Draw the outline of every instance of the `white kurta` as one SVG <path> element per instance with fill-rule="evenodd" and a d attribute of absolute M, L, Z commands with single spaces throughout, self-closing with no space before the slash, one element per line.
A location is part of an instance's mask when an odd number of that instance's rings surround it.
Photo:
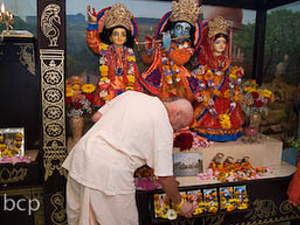
<path fill-rule="evenodd" d="M 87 132 L 71 151 L 63 165 L 69 172 L 69 176 L 84 186 L 98 190 L 108 195 L 129 194 L 135 193 L 133 173 L 139 167 L 146 164 L 153 168 L 156 176 L 173 176 L 172 152 L 173 140 L 173 131 L 169 120 L 167 111 L 162 102 L 156 97 L 149 96 L 142 93 L 131 91 L 127 91 L 114 99 L 99 110 L 103 115 L 99 121 Z"/>

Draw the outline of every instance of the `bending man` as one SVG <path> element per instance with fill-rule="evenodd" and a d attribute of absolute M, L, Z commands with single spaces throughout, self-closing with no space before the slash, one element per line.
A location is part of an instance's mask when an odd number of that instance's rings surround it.
<path fill-rule="evenodd" d="M 142 165 L 146 164 L 154 169 L 154 174 L 159 177 L 159 182 L 170 199 L 177 204 L 184 216 L 191 217 L 193 212 L 193 206 L 189 203 L 182 200 L 179 193 L 178 184 L 173 175 L 172 151 L 173 147 L 173 132 L 182 129 L 191 123 L 193 116 L 193 108 L 188 100 L 180 98 L 173 98 L 167 99 L 163 102 L 156 97 L 133 91 L 127 91 L 99 109 L 94 115 L 92 119 L 97 122 L 92 127 L 73 148 L 63 165 L 69 172 L 67 187 L 67 210 L 69 225 L 76 225 L 98 224 L 105 225 L 138 225 L 138 215 L 135 198 L 134 171 Z"/>

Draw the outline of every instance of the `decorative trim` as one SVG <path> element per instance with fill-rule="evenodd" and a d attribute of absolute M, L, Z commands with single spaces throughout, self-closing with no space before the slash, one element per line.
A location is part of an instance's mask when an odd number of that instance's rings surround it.
<path fill-rule="evenodd" d="M 65 211 L 64 205 L 65 199 L 61 192 L 58 192 L 51 196 L 50 201 L 51 205 L 55 208 L 54 209 L 51 214 L 51 222 L 56 225 L 60 225 L 67 224 L 67 220 L 66 209 Z"/>
<path fill-rule="evenodd" d="M 64 161 L 67 156 L 66 149 L 65 147 L 50 147 L 48 148 L 44 148 L 44 163 L 45 173 L 44 175 L 46 180 L 54 174 L 52 173 L 56 170 L 58 170 L 59 174 L 64 176 L 67 177 L 67 173 L 65 169 L 61 167 L 62 162 Z"/>
<path fill-rule="evenodd" d="M 20 47 L 20 51 L 16 52 L 17 55 L 19 55 L 19 60 L 22 65 L 24 65 L 31 74 L 36 75 L 35 64 L 34 46 L 33 43 L 17 43 L 13 45 Z"/>
<path fill-rule="evenodd" d="M 65 175 L 65 171 L 62 169 L 61 164 L 67 156 L 66 138 L 65 109 L 65 100 L 64 95 L 65 91 L 64 82 L 64 51 L 60 50 L 40 49 L 41 71 L 42 108 L 42 117 L 43 139 L 44 160 L 45 172 L 44 180 L 46 180 L 53 174 L 54 170 L 58 170 L 61 175 Z"/>
<path fill-rule="evenodd" d="M 26 168 L 20 168 L 18 169 L 14 168 L 10 168 L 4 167 L 4 168 L 0 170 L 0 182 L 1 184 L 5 184 L 17 182 L 25 179 L 25 178 L 27 174 L 28 169 Z"/>
<path fill-rule="evenodd" d="M 61 10 L 60 6 L 56 4 L 48 4 L 44 9 L 41 16 L 41 28 L 42 32 L 49 42 L 49 47 L 56 47 L 58 46 L 57 42 L 60 35 L 60 29 L 57 25 L 61 25 L 61 18 L 59 14 Z"/>
<path fill-rule="evenodd" d="M 225 216 L 226 215 L 207 215 L 209 216 L 202 217 L 201 220 L 201 224 L 206 225 L 220 225 L 223 223 Z M 171 225 L 197 225 L 195 224 L 200 225 L 199 220 L 200 219 L 196 217 L 194 218 L 189 219 L 185 219 L 174 221 L 170 221 L 171 223 Z"/>
<path fill-rule="evenodd" d="M 274 201 L 266 199 L 262 200 L 257 199 L 257 200 L 254 201 L 253 204 L 254 207 L 250 210 L 249 214 L 245 215 L 245 218 L 249 218 L 251 220 L 256 220 L 257 218 L 262 219 L 271 217 L 276 215 L 277 213 L 277 208 L 275 203 L 274 202 Z"/>

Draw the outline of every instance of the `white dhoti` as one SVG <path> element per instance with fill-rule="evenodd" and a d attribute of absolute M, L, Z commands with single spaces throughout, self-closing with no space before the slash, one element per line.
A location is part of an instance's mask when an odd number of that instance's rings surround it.
<path fill-rule="evenodd" d="M 98 190 L 86 187 L 80 184 L 70 177 L 68 177 L 67 190 L 67 208 L 68 224 L 71 225 L 138 225 L 138 215 L 135 198 L 135 194 L 107 195 L 102 192 Z"/>

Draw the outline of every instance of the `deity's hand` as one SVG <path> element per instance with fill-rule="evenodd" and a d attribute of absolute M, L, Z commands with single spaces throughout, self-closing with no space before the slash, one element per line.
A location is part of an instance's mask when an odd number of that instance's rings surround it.
<path fill-rule="evenodd" d="M 145 44 L 146 42 L 145 47 L 145 49 L 147 53 L 147 55 L 151 55 L 153 51 L 154 47 L 154 38 L 151 36 L 147 34 L 145 36 Z"/>
<path fill-rule="evenodd" d="M 165 32 L 163 34 L 163 47 L 164 49 L 168 49 L 170 47 L 171 43 L 171 35 L 169 31 Z"/>
<path fill-rule="evenodd" d="M 93 10 L 93 14 L 91 11 L 91 8 L 89 5 L 87 8 L 88 19 L 89 23 L 97 23 L 97 19 L 96 15 L 95 8 L 92 9 Z"/>

